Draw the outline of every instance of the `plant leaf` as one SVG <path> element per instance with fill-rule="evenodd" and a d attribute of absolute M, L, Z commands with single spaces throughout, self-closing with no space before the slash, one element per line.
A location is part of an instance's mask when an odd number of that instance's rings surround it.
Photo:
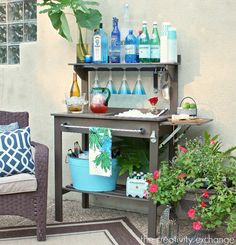
<path fill-rule="evenodd" d="M 58 30 L 58 33 L 63 37 L 69 41 L 72 41 L 68 24 L 66 17 L 64 13 L 65 12 L 59 11 L 57 12 L 49 12 L 48 15 L 54 28 L 54 29 Z"/>
<path fill-rule="evenodd" d="M 96 10 L 89 8 L 89 12 L 87 13 L 85 13 L 80 10 L 76 10 L 75 13 L 76 21 L 79 26 L 83 28 L 86 28 L 92 30 L 98 27 L 99 24 L 101 20 L 101 13 L 97 10 Z"/>

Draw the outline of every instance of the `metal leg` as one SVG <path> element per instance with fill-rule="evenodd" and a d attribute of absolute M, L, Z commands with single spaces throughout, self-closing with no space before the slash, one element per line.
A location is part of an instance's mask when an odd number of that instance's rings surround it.
<path fill-rule="evenodd" d="M 157 237 L 156 231 L 157 227 L 157 205 L 152 202 L 154 201 L 150 200 L 149 203 L 148 220 L 148 237 L 155 238 Z"/>
<path fill-rule="evenodd" d="M 154 124 L 152 133 L 150 137 L 149 150 L 149 162 L 150 160 L 149 170 L 152 172 L 157 169 L 159 169 L 158 155 L 159 143 L 159 136 L 158 134 L 159 128 L 155 125 Z M 154 201 L 149 201 L 148 220 L 148 237 L 156 238 L 157 234 L 156 235 L 157 223 L 157 205 L 152 202 Z"/>
<path fill-rule="evenodd" d="M 85 193 L 82 193 L 82 208 L 89 208 L 89 194 Z"/>
<path fill-rule="evenodd" d="M 56 119 L 54 119 L 54 134 L 55 160 L 55 220 L 57 221 L 61 221 L 63 220 L 63 216 L 62 197 L 62 134 L 60 126 L 60 122 Z"/>

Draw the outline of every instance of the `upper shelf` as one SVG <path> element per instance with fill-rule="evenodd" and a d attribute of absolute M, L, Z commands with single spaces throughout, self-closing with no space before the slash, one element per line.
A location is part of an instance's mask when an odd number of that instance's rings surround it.
<path fill-rule="evenodd" d="M 166 68 L 166 66 L 176 66 L 180 64 L 181 58 L 179 54 L 178 57 L 178 63 L 108 63 L 104 64 L 86 63 L 71 63 L 68 65 L 73 65 L 77 71 L 77 69 L 82 69 L 88 71 L 92 71 L 96 70 L 105 71 L 111 70 L 118 71 L 124 71 L 122 70 L 131 71 L 135 71 L 139 70 L 146 71 L 152 71 L 156 69 L 157 68 Z"/>

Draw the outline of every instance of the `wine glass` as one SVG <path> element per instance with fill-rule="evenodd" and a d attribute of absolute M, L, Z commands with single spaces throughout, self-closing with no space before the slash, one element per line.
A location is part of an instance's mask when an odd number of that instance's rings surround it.
<path fill-rule="evenodd" d="M 131 94 L 131 91 L 127 82 L 126 73 L 125 69 L 124 72 L 123 78 L 121 82 L 121 85 L 119 89 L 118 94 Z"/>
<path fill-rule="evenodd" d="M 109 73 L 109 77 L 106 87 L 110 90 L 111 94 L 117 94 L 117 91 L 113 83 L 112 76 L 112 72 L 110 69 Z"/>
<path fill-rule="evenodd" d="M 95 72 L 95 76 L 92 86 L 92 88 L 95 88 L 100 87 L 100 82 L 99 82 L 97 70 Z"/>
<path fill-rule="evenodd" d="M 144 88 L 142 84 L 141 77 L 141 73 L 139 69 L 138 71 L 138 75 L 137 80 L 135 84 L 134 88 L 132 92 L 132 94 L 141 95 L 145 95 L 146 93 Z"/>

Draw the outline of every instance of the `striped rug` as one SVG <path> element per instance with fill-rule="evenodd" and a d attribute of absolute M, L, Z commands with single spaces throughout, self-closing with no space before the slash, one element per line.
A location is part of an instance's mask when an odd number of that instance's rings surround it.
<path fill-rule="evenodd" d="M 121 218 L 102 220 L 82 222 L 76 223 L 65 223 L 53 224 L 47 225 L 47 238 L 46 242 L 42 242 L 42 244 L 57 245 L 61 244 L 70 245 L 134 245 L 139 244 L 143 245 L 147 244 L 143 236 L 130 222 L 125 216 Z M 28 245 L 37 244 L 36 233 L 36 226 L 24 226 L 22 227 L 16 227 L 0 228 L 0 244 L 9 245 Z"/>

